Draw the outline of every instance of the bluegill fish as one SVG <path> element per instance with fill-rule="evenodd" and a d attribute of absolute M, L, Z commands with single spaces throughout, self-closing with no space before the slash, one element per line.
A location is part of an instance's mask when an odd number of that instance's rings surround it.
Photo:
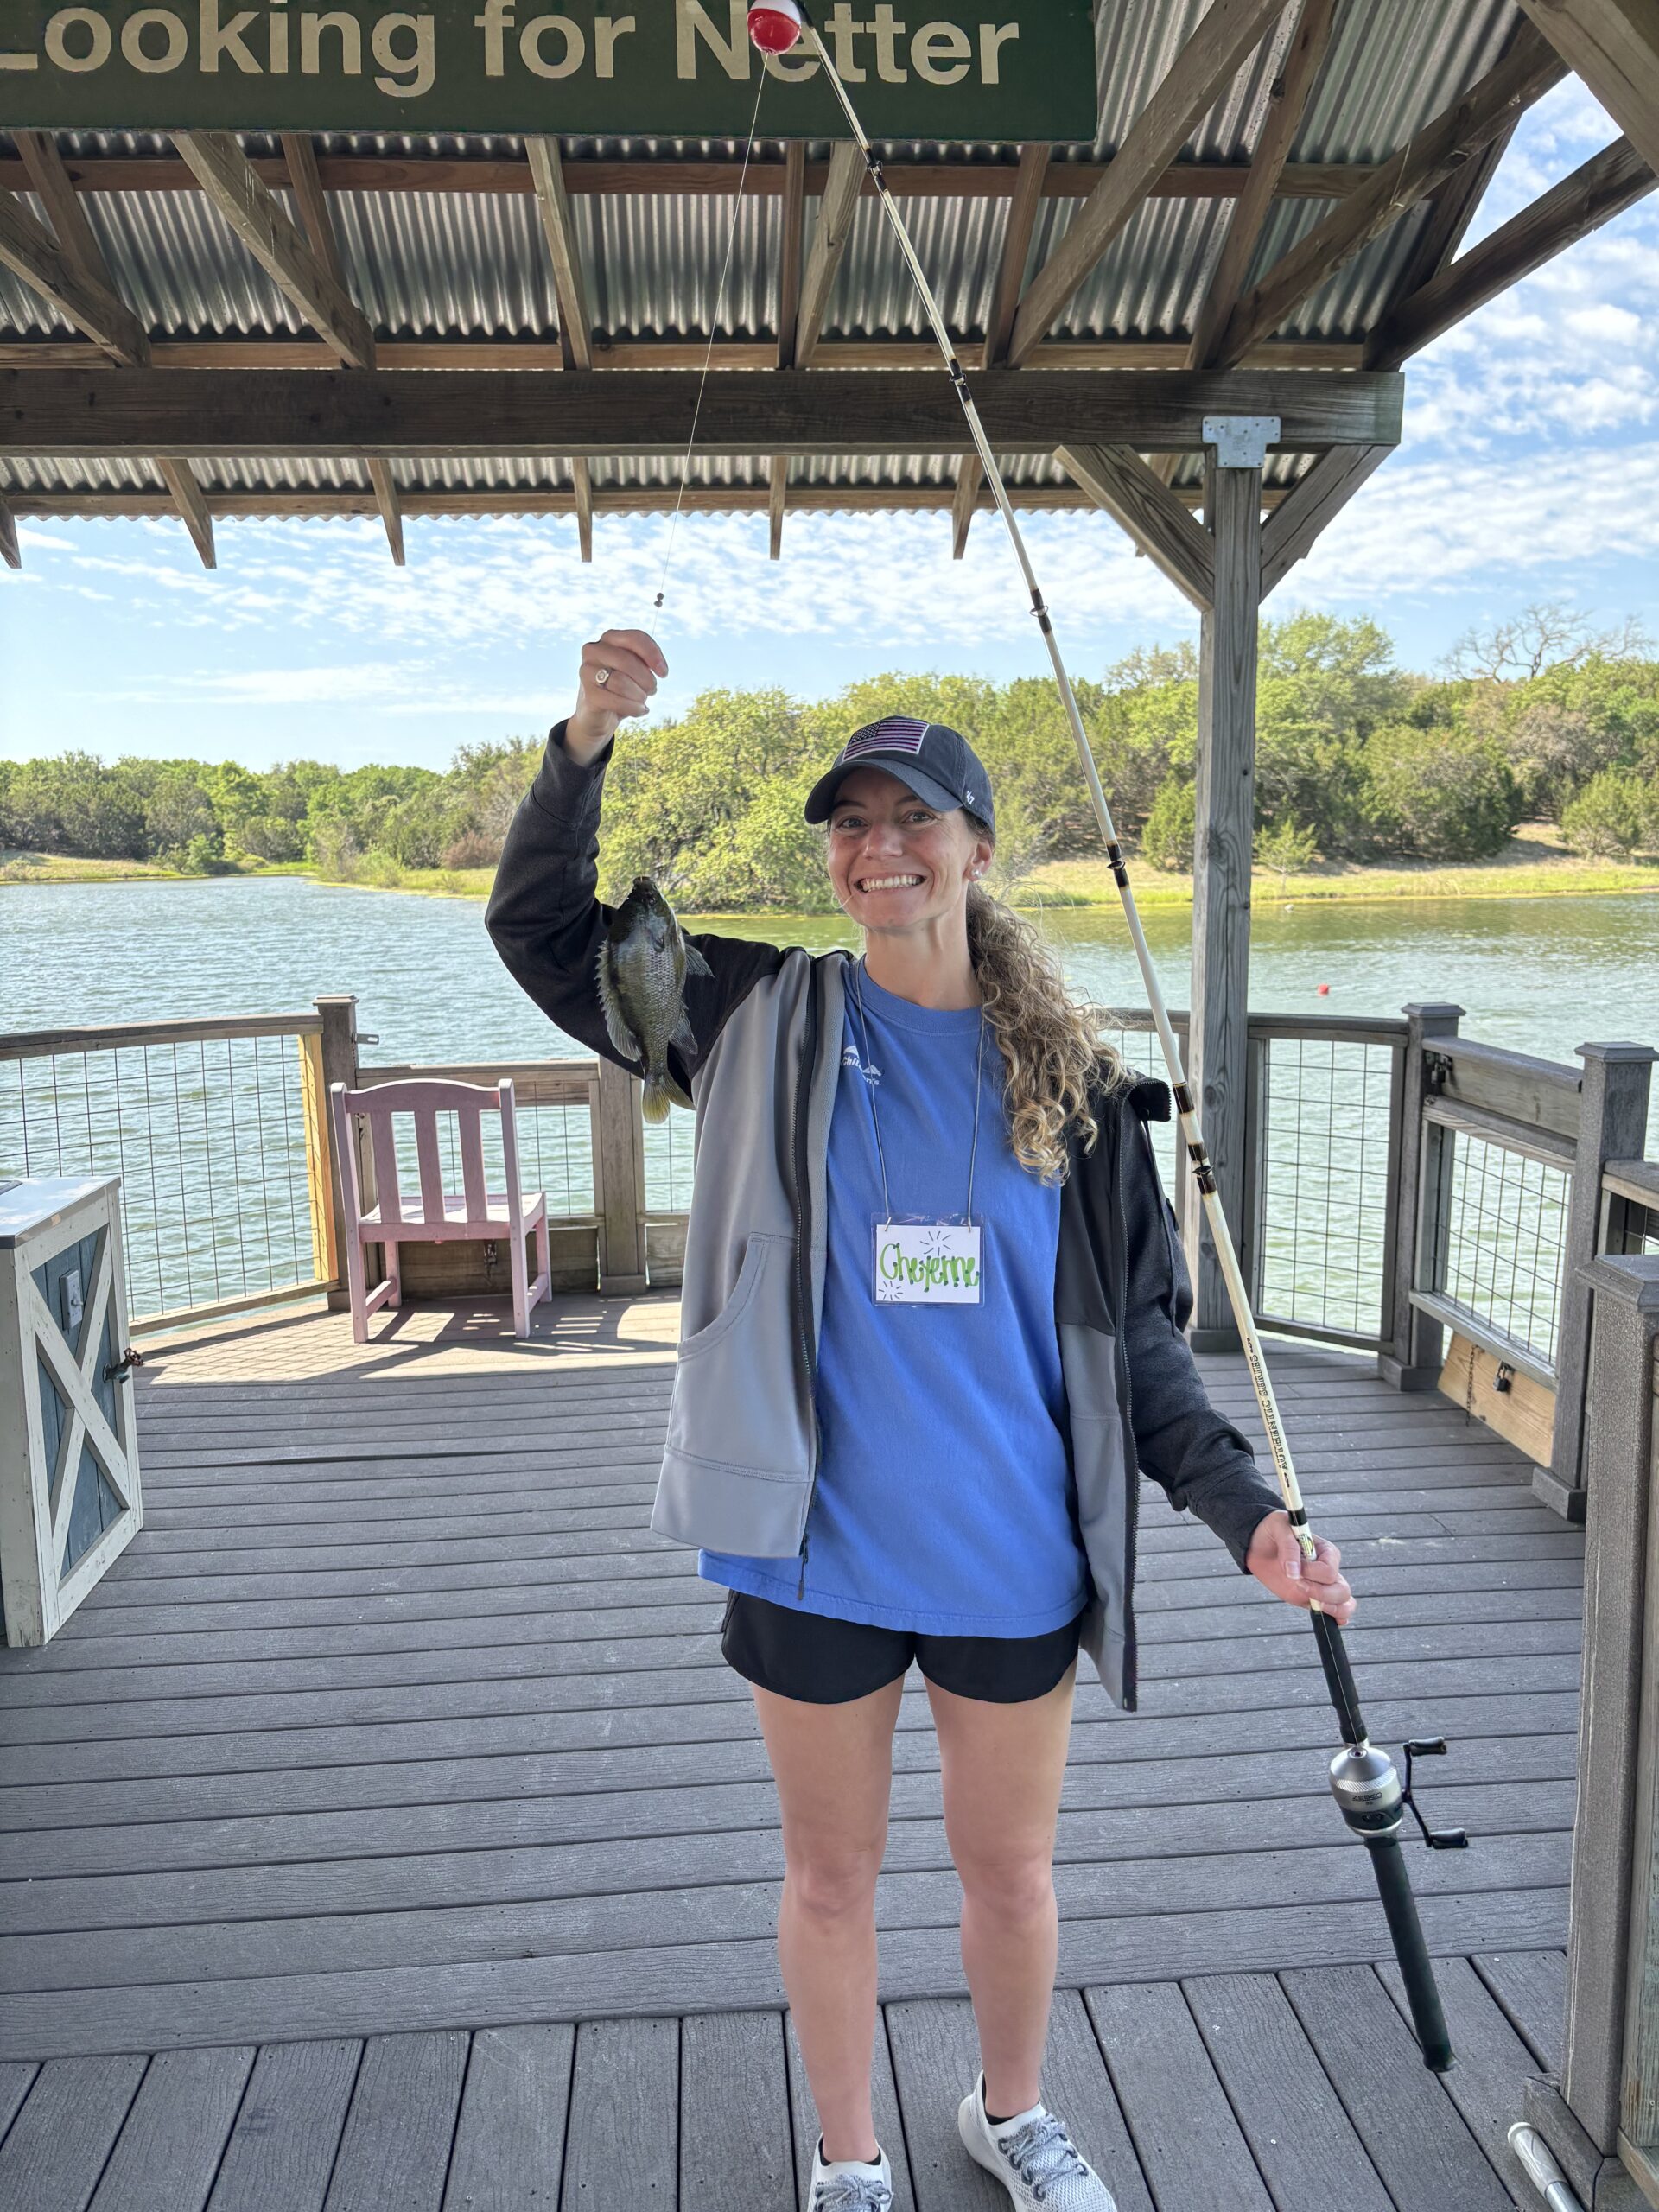
<path fill-rule="evenodd" d="M 652 880 L 637 876 L 627 898 L 616 911 L 598 957 L 598 988 L 610 1039 L 618 1051 L 638 1063 L 644 1077 L 643 1116 L 649 1123 L 665 1121 L 671 1100 L 690 1109 L 694 1103 L 668 1073 L 666 1054 L 671 1045 L 686 1054 L 696 1052 L 696 1039 L 684 1009 L 683 988 L 686 975 L 708 976 L 712 973 L 701 953 L 685 939 L 671 910 Z"/>

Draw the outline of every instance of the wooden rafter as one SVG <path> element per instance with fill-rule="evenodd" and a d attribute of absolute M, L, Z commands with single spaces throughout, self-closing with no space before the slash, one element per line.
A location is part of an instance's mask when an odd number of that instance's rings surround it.
<path fill-rule="evenodd" d="M 503 159 L 334 154 L 316 157 L 324 191 L 498 195 L 530 195 L 535 187 L 524 162 Z M 639 194 L 731 198 L 737 189 L 739 163 L 695 160 L 624 161 L 570 157 L 562 163 L 569 196 Z M 898 197 L 1007 199 L 1018 188 L 1017 171 L 1012 164 L 957 162 L 883 163 L 888 186 Z M 196 177 L 182 162 L 165 156 L 134 157 L 89 154 L 72 156 L 66 164 L 76 192 L 195 191 Z M 1150 196 L 1205 200 L 1236 196 L 1244 189 L 1249 172 L 1243 163 L 1178 162 L 1154 181 Z M 1286 196 L 1340 200 L 1370 179 L 1369 164 L 1291 164 L 1281 187 Z M 1045 199 L 1084 199 L 1103 181 L 1111 164 L 1065 162 L 1053 163 L 1044 179 Z M 788 192 L 787 161 L 752 161 L 745 183 L 745 196 L 781 196 Z M 263 181 L 280 189 L 289 181 L 285 162 L 278 156 L 257 156 L 250 163 Z M 0 157 L 0 189 L 29 189 L 22 163 Z M 829 165 L 808 162 L 804 182 L 809 197 L 823 194 Z"/>
<path fill-rule="evenodd" d="M 113 293 L 117 289 L 52 135 L 42 130 L 19 130 L 11 133 L 31 188 L 45 207 L 48 221 L 60 249 L 84 276 Z"/>
<path fill-rule="evenodd" d="M 832 153 L 810 249 L 803 273 L 797 330 L 797 362 L 804 367 L 811 361 L 823 327 L 835 278 L 850 236 L 854 214 L 866 173 L 862 158 L 855 144 L 837 143 Z"/>
<path fill-rule="evenodd" d="M 1009 346 L 1009 359 L 1016 366 L 1028 359 L 1150 192 L 1152 186 L 1281 10 L 1284 0 L 1215 0 L 1136 119 L 1105 175 L 1074 217 L 1061 242 L 1033 279 L 1018 311 Z"/>
<path fill-rule="evenodd" d="M 1659 173 L 1659 10 L 1651 0 L 1520 0 L 1538 29 L 1601 102 L 1650 167 Z"/>
<path fill-rule="evenodd" d="M 571 219 L 562 161 L 556 139 L 535 137 L 525 141 L 525 150 L 552 267 L 563 340 L 571 366 L 586 371 L 593 366 L 592 326 L 580 257 Z"/>
<path fill-rule="evenodd" d="M 1211 366 L 1218 341 L 1240 298 L 1266 219 L 1280 188 L 1288 155 L 1330 44 L 1336 0 L 1305 0 L 1280 73 L 1270 91 L 1268 110 L 1257 140 L 1249 177 L 1234 208 L 1224 247 L 1195 320 L 1186 365 L 1194 370 Z"/>
<path fill-rule="evenodd" d="M 399 567 L 406 565 L 400 495 L 391 472 L 391 461 L 384 457 L 368 456 L 365 463 L 394 564 Z"/>
<path fill-rule="evenodd" d="M 1410 296 L 1452 259 L 1520 122 L 1518 115 L 1471 158 L 1430 199 L 1428 219 L 1394 290 L 1395 303 Z"/>
<path fill-rule="evenodd" d="M 769 523 L 769 557 L 775 562 L 781 557 L 783 531 L 788 490 L 790 461 L 786 455 L 775 455 L 770 458 L 767 499 Z"/>
<path fill-rule="evenodd" d="M 776 365 L 782 370 L 796 365 L 797 335 L 801 295 L 806 168 L 804 143 L 794 140 L 786 151 L 786 182 L 783 205 L 777 329 Z"/>
<path fill-rule="evenodd" d="M 576 456 L 571 460 L 573 494 L 578 526 L 579 558 L 584 563 L 592 562 L 594 503 L 589 461 L 585 457 Z"/>
<path fill-rule="evenodd" d="M 1054 456 L 1096 504 L 1112 515 L 1132 540 L 1190 601 L 1202 611 L 1212 607 L 1216 588 L 1212 539 L 1158 475 L 1131 448 L 1062 446 Z"/>
<path fill-rule="evenodd" d="M 1518 39 L 1510 52 L 1462 99 L 1417 133 L 1377 170 L 1370 184 L 1346 201 L 1276 263 L 1240 302 L 1216 348 L 1214 365 L 1224 367 L 1238 361 L 1255 343 L 1280 327 L 1298 306 L 1375 238 L 1434 190 L 1567 73 L 1558 57 L 1535 35 Z"/>
<path fill-rule="evenodd" d="M 0 498 L 0 561 L 14 569 L 21 569 L 22 564 L 14 513 L 6 499 Z"/>
<path fill-rule="evenodd" d="M 1621 137 L 1446 268 L 1397 307 L 1371 340 L 1367 359 L 1371 366 L 1391 369 L 1472 312 L 1650 192 L 1656 181 L 1654 171 L 1626 137 Z"/>
<path fill-rule="evenodd" d="M 160 457 L 155 463 L 165 483 L 176 511 L 184 522 L 205 568 L 212 569 L 216 567 L 213 521 L 200 483 L 188 461 Z"/>
<path fill-rule="evenodd" d="M 1297 481 L 1262 524 L 1260 593 L 1264 598 L 1295 563 L 1306 555 L 1325 527 L 1369 479 L 1392 449 L 1389 446 L 1363 445 L 1332 449 Z"/>
<path fill-rule="evenodd" d="M 0 264 L 7 267 L 118 363 L 141 368 L 149 359 L 149 341 L 137 320 L 109 287 L 86 273 L 71 253 L 10 193 L 0 192 Z"/>
<path fill-rule="evenodd" d="M 951 513 L 952 558 L 958 561 L 964 557 L 969 529 L 977 504 L 980 488 L 984 480 L 984 471 L 976 452 L 962 455 L 957 463 Z"/>
<path fill-rule="evenodd" d="M 374 364 L 374 341 L 367 321 L 251 168 L 231 132 L 190 130 L 174 133 L 175 144 L 212 202 L 296 310 L 347 366 L 369 369 Z"/>
<path fill-rule="evenodd" d="M 443 340 L 379 342 L 376 365 L 382 369 L 556 371 L 565 365 L 557 341 Z M 151 366 L 207 369 L 329 367 L 337 358 L 317 340 L 288 338 L 156 340 L 150 346 Z M 1038 370 L 1178 370 L 1185 367 L 1185 341 L 1104 340 L 1077 343 L 1051 341 L 1039 349 L 1033 364 Z M 820 341 L 810 368 L 814 381 L 849 369 L 938 372 L 939 355 L 934 340 Z M 1257 370 L 1329 371 L 1363 366 L 1363 342 L 1290 341 L 1253 347 L 1243 365 Z M 595 363 L 620 371 L 702 369 L 707 341 L 649 340 L 594 344 Z M 0 369 L 34 372 L 99 365 L 102 353 L 79 340 L 32 340 L 0 344 Z M 775 366 L 775 345 L 770 340 L 716 343 L 709 366 L 716 371 L 765 371 Z M 965 368 L 982 367 L 982 345 L 964 340 L 957 349 Z"/>
<path fill-rule="evenodd" d="M 644 372 L 630 377 L 481 372 L 110 370 L 0 373 L 0 454 L 99 458 L 143 453 L 276 459 L 368 455 L 680 456 L 700 393 L 702 449 L 730 455 L 960 454 L 972 449 L 962 410 L 948 379 L 873 372 L 841 379 L 832 408 L 822 407 L 822 381 L 798 370 L 766 374 Z M 1397 442 L 1403 404 L 1401 378 L 1359 372 L 1264 374 L 1243 370 L 1227 376 L 1173 372 L 970 374 L 968 380 L 995 451 L 1050 454 L 1060 444 L 1126 444 L 1141 452 L 1200 449 L 1204 415 L 1225 412 L 1279 416 L 1281 449 L 1310 453 L 1337 444 Z"/>
<path fill-rule="evenodd" d="M 285 486 L 266 491 L 206 493 L 209 512 L 216 518 L 373 518 L 377 509 L 369 490 L 295 490 Z M 497 489 L 423 491 L 404 495 L 405 513 L 427 519 L 497 516 L 575 516 L 574 493 L 507 486 Z M 788 507 L 791 512 L 949 512 L 953 497 L 951 485 L 856 486 L 791 483 Z M 15 516 L 39 518 L 137 518 L 175 513 L 169 493 L 123 489 L 116 491 L 10 492 L 5 495 Z M 769 480 L 690 489 L 683 510 L 687 512 L 766 514 L 770 505 Z M 674 509 L 677 493 L 672 485 L 594 490 L 594 509 L 598 514 L 666 513 Z M 1074 486 L 1010 486 L 1011 502 L 1020 512 L 1079 512 L 1094 505 Z M 1189 507 L 1199 505 L 1202 493 L 1196 487 L 1177 489 L 1170 495 Z M 1287 496 L 1275 487 L 1263 493 L 1262 505 L 1270 512 Z M 977 511 L 992 512 L 993 499 L 987 489 L 979 494 Z"/>

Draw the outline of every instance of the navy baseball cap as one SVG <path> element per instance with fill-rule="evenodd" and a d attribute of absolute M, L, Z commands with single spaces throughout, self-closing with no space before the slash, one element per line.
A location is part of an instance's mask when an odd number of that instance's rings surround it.
<path fill-rule="evenodd" d="M 894 775 L 926 804 L 942 812 L 963 807 L 995 830 L 994 804 L 989 779 L 982 763 L 962 734 L 947 726 L 900 715 L 890 715 L 861 728 L 848 741 L 828 772 L 813 785 L 805 803 L 804 819 L 811 824 L 828 819 L 841 784 L 850 771 L 867 766 L 878 766 Z"/>

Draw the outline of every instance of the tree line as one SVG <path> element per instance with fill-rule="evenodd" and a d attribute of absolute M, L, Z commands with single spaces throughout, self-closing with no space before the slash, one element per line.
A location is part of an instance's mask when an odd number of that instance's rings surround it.
<path fill-rule="evenodd" d="M 1261 625 L 1255 798 L 1257 862 L 1285 873 L 1324 861 L 1475 861 L 1497 854 L 1522 820 L 1557 823 L 1566 842 L 1588 856 L 1659 853 L 1659 664 L 1639 635 L 1597 636 L 1580 617 L 1544 607 L 1459 645 L 1438 677 L 1400 670 L 1389 637 L 1373 621 L 1305 613 Z M 705 690 L 676 721 L 626 724 L 606 781 L 601 855 L 607 894 L 645 872 L 686 909 L 815 911 L 829 906 L 818 835 L 801 821 L 804 795 L 838 744 L 860 723 L 899 710 L 959 728 L 984 758 L 998 791 L 998 870 L 1006 887 L 1046 860 L 1096 850 L 1093 819 L 1069 730 L 1050 682 L 931 674 L 872 677 L 822 701 L 802 701 L 779 688 Z M 0 764 L 0 846 L 27 852 L 162 861 L 195 874 L 257 863 L 301 863 L 333 880 L 395 882 L 411 871 L 490 868 L 541 753 L 540 736 L 461 747 L 447 771 L 294 760 L 260 773 L 228 763 L 126 758 L 107 764 L 85 753 Z M 1153 866 L 1192 867 L 1199 671 L 1193 648 L 1142 650 L 1076 689 L 1120 833 Z"/>

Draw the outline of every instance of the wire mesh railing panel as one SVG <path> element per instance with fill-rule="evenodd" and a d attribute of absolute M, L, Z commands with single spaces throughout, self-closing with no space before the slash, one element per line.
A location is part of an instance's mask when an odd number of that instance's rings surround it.
<path fill-rule="evenodd" d="M 650 1213 L 684 1211 L 690 1208 L 693 1181 L 695 1116 L 683 1109 L 671 1109 L 666 1122 L 644 1125 L 646 1211 Z"/>
<path fill-rule="evenodd" d="M 128 1304 L 131 1318 L 227 1301 L 315 1280 L 300 1054 L 295 1037 L 277 1035 L 172 1042 L 21 1058 L 0 1067 L 0 1168 L 34 1176 L 118 1173 Z"/>
<path fill-rule="evenodd" d="M 1154 1077 L 1167 1084 L 1168 1072 L 1157 1035 L 1152 1028 L 1113 1026 L 1102 1031 L 1103 1040 L 1118 1051 L 1127 1065 L 1139 1074 Z M 1175 1192 L 1175 1168 L 1181 1142 L 1179 1123 L 1172 1118 L 1173 1143 L 1160 1142 L 1158 1128 L 1154 1128 L 1154 1150 L 1161 1185 L 1173 1204 Z"/>
<path fill-rule="evenodd" d="M 1265 1127 L 1256 1133 L 1261 1180 L 1260 1317 L 1371 1340 L 1381 1340 L 1392 1195 L 1389 1182 L 1395 1054 L 1389 1046 L 1342 1040 L 1274 1038 L 1266 1041 Z"/>
<path fill-rule="evenodd" d="M 1431 1279 L 1442 1295 L 1551 1368 L 1554 1367 L 1571 1177 L 1568 1172 L 1460 1129 L 1443 1144 L 1440 1204 L 1432 1209 Z"/>
<path fill-rule="evenodd" d="M 520 1194 L 526 1201 L 539 1191 L 545 1194 L 550 1219 L 593 1214 L 594 1208 L 590 1114 L 585 1104 L 515 1105 Z M 435 1116 L 439 1166 L 446 1195 L 459 1198 L 464 1190 L 457 1111 L 447 1109 Z M 407 1202 L 417 1199 L 420 1184 L 414 1116 L 399 1110 L 391 1117 L 401 1192 Z M 505 1178 L 500 1116 L 488 1110 L 480 1116 L 481 1152 L 486 1191 L 493 1195 L 505 1193 Z"/>

